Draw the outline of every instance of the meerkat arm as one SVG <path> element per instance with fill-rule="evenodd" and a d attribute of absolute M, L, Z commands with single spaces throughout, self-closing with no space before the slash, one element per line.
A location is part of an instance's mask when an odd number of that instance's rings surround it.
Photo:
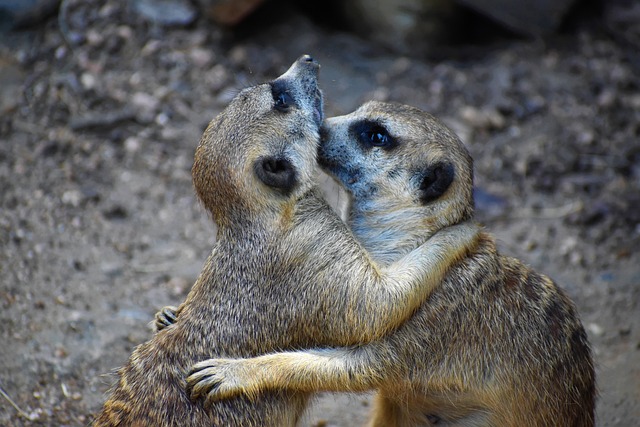
<path fill-rule="evenodd" d="M 374 343 L 364 347 L 321 349 L 304 351 L 277 353 L 245 359 L 209 359 L 194 366 L 187 380 L 187 386 L 192 398 L 206 396 L 207 403 L 243 394 L 254 399 L 264 390 L 287 389 L 312 393 L 321 391 L 342 392 L 354 392 L 370 390 L 379 386 L 384 378 L 388 378 L 391 368 L 390 363 L 385 363 L 384 352 Z"/>
<path fill-rule="evenodd" d="M 472 224 L 461 224 L 438 232 L 424 244 L 397 262 L 379 271 L 378 280 L 363 284 L 356 292 L 338 301 L 332 300 L 334 312 L 344 311 L 347 315 L 344 322 L 328 323 L 325 329 L 331 332 L 333 342 L 372 343 L 366 346 L 279 353 L 244 359 L 209 359 L 195 365 L 187 381 L 193 399 L 206 394 L 209 401 L 230 397 L 239 394 L 254 396 L 264 389 L 285 388 L 311 392 L 322 391 L 357 391 L 375 388 L 382 378 L 388 376 L 392 367 L 386 366 L 384 352 L 376 343 L 376 339 L 393 330 L 409 317 L 440 283 L 449 267 L 462 258 L 477 240 L 479 228 Z M 328 277 L 340 277 L 330 271 Z"/>
<path fill-rule="evenodd" d="M 364 255 L 355 259 L 361 263 L 347 270 L 344 262 L 329 266 L 323 271 L 319 273 L 318 288 L 343 297 L 339 298 L 319 295 L 318 300 L 326 305 L 321 309 L 335 314 L 335 318 L 329 322 L 321 318 L 315 323 L 322 326 L 319 332 L 323 337 L 317 341 L 333 346 L 348 346 L 368 343 L 383 337 L 406 321 L 440 284 L 449 268 L 462 259 L 473 249 L 478 241 L 480 230 L 478 226 L 472 223 L 463 223 L 438 231 L 426 242 L 391 265 L 383 268 L 378 268 L 372 260 Z M 369 260 L 369 264 L 364 264 L 364 260 Z"/>
<path fill-rule="evenodd" d="M 347 293 L 346 298 L 339 299 L 329 298 L 317 298 L 321 301 L 328 301 L 330 305 L 327 310 L 343 314 L 343 320 L 327 324 L 325 330 L 331 338 L 331 344 L 344 346 L 367 343 L 382 337 L 405 321 L 440 283 L 449 267 L 461 259 L 473 245 L 477 238 L 479 230 L 478 226 L 470 223 L 464 223 L 439 231 L 425 243 L 390 266 L 374 270 L 370 276 L 362 272 L 364 268 L 353 268 L 353 275 L 365 279 L 358 285 L 343 286 L 343 282 L 352 279 L 346 276 L 342 281 L 339 275 L 344 275 L 346 271 L 335 271 L 343 268 L 343 264 L 335 264 L 322 271 L 317 288 L 329 290 L 337 285 L 341 289 L 334 289 L 333 294 L 338 295 L 342 290 Z M 154 324 L 157 332 L 175 323 L 177 319 L 178 307 L 166 306 L 156 313 Z M 365 255 L 354 258 L 360 260 L 370 260 Z M 376 266 L 372 262 L 368 266 Z"/>
<path fill-rule="evenodd" d="M 330 266 L 321 272 L 317 288 L 328 290 L 334 288 L 332 294 L 337 295 L 344 291 L 347 295 L 341 299 L 318 297 L 317 301 L 327 301 L 329 305 L 326 310 L 338 314 L 342 313 L 342 320 L 327 324 L 324 329 L 330 339 L 330 345 L 347 346 L 371 342 L 382 337 L 405 321 L 441 282 L 448 268 L 461 259 L 478 239 L 479 227 L 471 223 L 462 223 L 438 232 L 422 245 L 391 265 L 378 270 L 368 256 L 363 255 L 354 258 L 358 260 L 368 260 L 370 264 L 363 266 L 355 266 L 347 275 L 358 276 L 362 279 L 361 283 L 344 286 L 343 282 L 354 282 L 351 277 L 339 278 L 345 275 L 344 265 L 339 263 Z M 156 313 L 154 323 L 157 332 L 175 323 L 177 319 L 178 307 L 166 306 Z M 362 271 L 373 266 L 374 270 L 368 275 Z"/>

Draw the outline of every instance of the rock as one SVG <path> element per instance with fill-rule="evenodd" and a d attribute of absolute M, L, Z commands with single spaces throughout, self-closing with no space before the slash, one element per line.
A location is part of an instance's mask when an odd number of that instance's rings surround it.
<path fill-rule="evenodd" d="M 166 26 L 186 26 L 191 24 L 197 18 L 198 12 L 188 0 L 135 0 L 133 3 L 134 8 L 141 16 L 150 21 Z"/>
<path fill-rule="evenodd" d="M 152 95 L 142 92 L 137 92 L 133 94 L 131 99 L 131 103 L 135 109 L 137 114 L 145 116 L 154 116 L 158 109 L 160 105 L 160 100 Z"/>
<path fill-rule="evenodd" d="M 372 2 L 365 0 L 353 0 L 344 3 L 344 13 L 348 24 L 361 34 L 397 51 L 413 54 L 428 50 L 447 38 L 454 26 L 457 9 L 455 3 L 449 0 L 383 0 Z"/>
<path fill-rule="evenodd" d="M 605 331 L 604 330 L 601 326 L 595 323 L 588 323 L 587 328 L 588 332 L 597 337 L 599 337 L 603 335 Z"/>
<path fill-rule="evenodd" d="M 495 109 L 486 108 L 481 110 L 471 106 L 466 106 L 461 109 L 460 114 L 461 118 L 471 126 L 477 129 L 501 129 L 505 127 L 506 121 L 503 115 Z"/>
<path fill-rule="evenodd" d="M 25 76 L 21 68 L 14 62 L 11 59 L 0 56 L 0 115 L 3 115 L 15 110 L 22 94 L 22 86 Z"/>
<path fill-rule="evenodd" d="M 213 62 L 214 58 L 214 53 L 207 49 L 200 47 L 194 47 L 189 53 L 189 57 L 193 64 L 199 68 L 206 68 Z"/>
<path fill-rule="evenodd" d="M 80 77 L 80 82 L 85 90 L 91 90 L 95 88 L 97 83 L 97 78 L 92 74 L 88 72 L 84 72 Z"/>
<path fill-rule="evenodd" d="M 0 0 L 0 31 L 7 30 L 11 30 L 36 24 L 50 16 L 57 10 L 60 0 Z"/>
<path fill-rule="evenodd" d="M 604 9 L 604 20 L 606 28 L 617 38 L 632 46 L 637 50 L 640 45 L 640 5 L 637 1 L 629 0 L 610 0 L 603 3 Z"/>
<path fill-rule="evenodd" d="M 238 24 L 255 10 L 259 5 L 263 3 L 263 0 L 199 0 L 199 4 L 207 16 L 217 23 L 228 26 L 233 26 Z"/>
<path fill-rule="evenodd" d="M 575 0 L 538 0 L 529 2 L 525 2 L 518 0 L 456 0 L 460 3 L 470 7 L 490 17 L 505 26 L 518 33 L 529 36 L 540 36 L 554 32 L 561 23 L 562 19 Z"/>
<path fill-rule="evenodd" d="M 68 190 L 63 193 L 61 198 L 62 202 L 66 205 L 73 207 L 78 207 L 82 201 L 83 197 L 82 193 L 78 190 Z"/>
<path fill-rule="evenodd" d="M 111 220 L 122 220 L 128 218 L 129 214 L 125 207 L 119 205 L 115 205 L 103 211 L 103 215 L 106 219 Z"/>

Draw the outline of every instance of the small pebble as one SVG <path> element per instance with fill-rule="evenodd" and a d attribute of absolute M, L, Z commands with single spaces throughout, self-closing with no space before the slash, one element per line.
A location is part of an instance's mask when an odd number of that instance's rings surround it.
<path fill-rule="evenodd" d="M 479 129 L 503 129 L 506 123 L 504 116 L 494 109 L 485 109 L 481 110 L 471 106 L 466 106 L 461 109 L 460 114 L 461 117 L 472 126 Z"/>
<path fill-rule="evenodd" d="M 603 335 L 604 331 L 602 327 L 595 323 L 589 323 L 587 326 L 587 330 L 592 334 L 597 337 L 599 337 Z"/>
<path fill-rule="evenodd" d="M 153 96 L 142 92 L 137 92 L 131 97 L 131 102 L 141 114 L 148 115 L 155 113 L 160 105 L 160 101 Z"/>
<path fill-rule="evenodd" d="M 190 1 L 186 0 L 133 0 L 133 7 L 141 16 L 149 21 L 166 26 L 186 26 L 192 23 L 197 17 L 197 10 Z"/>
<path fill-rule="evenodd" d="M 196 47 L 189 52 L 189 57 L 195 66 L 203 68 L 209 65 L 213 60 L 214 56 L 212 51 L 204 48 Z"/>
<path fill-rule="evenodd" d="M 86 72 L 81 75 L 80 80 L 82 86 L 87 90 L 95 89 L 97 81 L 96 77 L 91 74 L 87 72 Z"/>
<path fill-rule="evenodd" d="M 69 190 L 64 192 L 61 199 L 64 204 L 74 207 L 78 207 L 80 204 L 82 200 L 82 193 L 78 190 Z"/>
<path fill-rule="evenodd" d="M 135 153 L 139 151 L 141 146 L 141 142 L 138 138 L 131 136 L 133 137 L 128 137 L 124 142 L 124 147 L 127 152 L 131 153 Z"/>

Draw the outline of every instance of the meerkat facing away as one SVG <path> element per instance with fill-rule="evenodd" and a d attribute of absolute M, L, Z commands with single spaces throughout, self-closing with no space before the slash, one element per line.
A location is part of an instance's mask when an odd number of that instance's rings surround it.
<path fill-rule="evenodd" d="M 177 321 L 134 350 L 127 364 L 119 370 L 119 379 L 95 421 L 95 426 L 214 426 L 293 426 L 305 407 L 308 394 L 287 391 L 262 394 L 260 399 L 239 398 L 208 404 L 188 399 L 185 376 L 195 362 L 213 357 L 249 357 L 284 349 L 307 348 L 314 345 L 352 345 L 378 339 L 406 320 L 439 283 L 448 267 L 474 248 L 478 237 L 478 227 L 464 224 L 436 235 L 427 243 L 391 265 L 378 267 L 322 198 L 313 181 L 322 112 L 322 97 L 317 86 L 318 63 L 306 55 L 294 63 L 286 73 L 269 83 L 245 89 L 210 124 L 197 147 L 192 173 L 197 195 L 218 225 L 216 242 L 194 286 L 178 310 Z"/>
<path fill-rule="evenodd" d="M 264 390 L 329 391 L 361 391 L 375 388 L 379 390 L 370 426 L 417 426 L 430 425 L 465 426 L 594 426 L 595 374 L 588 340 L 573 303 L 551 279 L 530 269 L 518 260 L 498 254 L 493 237 L 483 232 L 480 244 L 448 272 L 443 282 L 409 321 L 386 337 L 368 345 L 278 353 L 250 359 L 214 359 L 198 363 L 187 380 L 195 395 L 207 394 L 211 400 L 242 394 L 257 396 Z M 473 216 L 472 161 L 461 141 L 437 119 L 417 109 L 402 105 L 370 102 L 348 115 L 327 120 L 323 133 L 318 162 L 345 186 L 352 196 L 350 216 L 351 229 L 374 259 L 385 266 L 407 253 L 437 231 Z"/>

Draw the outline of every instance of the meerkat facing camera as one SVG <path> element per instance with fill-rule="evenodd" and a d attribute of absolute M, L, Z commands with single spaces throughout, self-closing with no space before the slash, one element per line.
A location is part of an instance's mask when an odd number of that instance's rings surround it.
<path fill-rule="evenodd" d="M 594 426 L 595 374 L 588 340 L 573 303 L 551 279 L 530 269 L 518 260 L 498 254 L 493 237 L 483 232 L 480 244 L 448 272 L 443 282 L 409 321 L 387 336 L 368 345 L 276 353 L 251 359 L 213 359 L 197 364 L 187 381 L 195 395 L 208 394 L 210 399 L 222 399 L 239 394 L 258 396 L 263 390 L 328 391 L 358 391 L 379 389 L 370 426 L 421 426 L 426 425 L 469 426 Z M 319 152 L 321 165 L 344 185 L 352 197 L 350 220 L 352 231 L 377 262 L 389 265 L 441 229 L 473 216 L 472 179 L 472 160 L 460 140 L 438 120 L 414 107 L 370 101 L 352 114 L 327 120 Z"/>
<path fill-rule="evenodd" d="M 376 265 L 321 196 L 313 181 L 322 112 L 322 97 L 317 85 L 318 63 L 306 55 L 294 63 L 286 73 L 269 83 L 245 89 L 210 124 L 197 147 L 192 173 L 197 195 L 218 225 L 216 242 L 195 284 L 178 310 L 175 322 L 135 349 L 127 364 L 119 370 L 119 379 L 96 420 L 94 426 L 281 426 L 294 425 L 306 406 L 308 394 L 286 391 L 261 394 L 260 399 L 240 397 L 221 402 L 192 401 L 187 394 L 186 373 L 195 362 L 213 357 L 250 357 L 284 349 L 361 344 L 381 337 L 405 321 L 440 282 L 447 268 L 473 249 L 478 239 L 478 227 L 464 224 L 444 231 L 396 262 L 386 266 Z M 378 316 L 369 315 L 375 308 Z"/>

